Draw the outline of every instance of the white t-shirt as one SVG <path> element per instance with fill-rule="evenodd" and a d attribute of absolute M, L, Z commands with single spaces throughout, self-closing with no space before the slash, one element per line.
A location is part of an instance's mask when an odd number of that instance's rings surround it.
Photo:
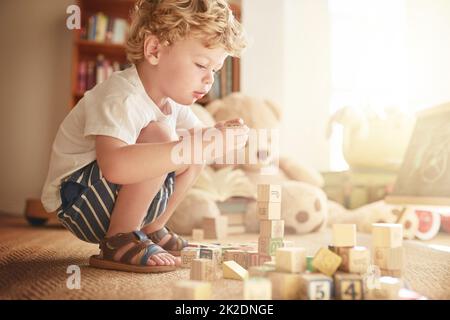
<path fill-rule="evenodd" d="M 176 129 L 189 129 L 204 126 L 188 106 L 180 105 L 169 99 L 171 114 L 167 115 L 163 113 L 147 94 L 139 77 L 135 65 L 125 70 L 113 73 L 109 78 L 86 93 L 84 96 L 65 118 L 59 128 L 53 143 L 48 174 L 42 191 L 41 200 L 45 209 L 49 212 L 57 210 L 61 204 L 59 189 L 62 179 L 96 159 L 95 142 L 95 135 L 104 135 L 117 138 L 128 144 L 135 144 L 140 132 L 144 128 L 152 121 L 163 121 L 170 125 L 174 139 L 178 138 Z"/>

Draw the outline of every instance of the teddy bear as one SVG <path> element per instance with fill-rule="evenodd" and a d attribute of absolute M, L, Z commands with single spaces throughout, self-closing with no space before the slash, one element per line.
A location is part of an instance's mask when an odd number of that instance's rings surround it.
<path fill-rule="evenodd" d="M 246 232 L 259 232 L 259 220 L 257 216 L 256 185 L 261 184 L 279 184 L 282 188 L 281 219 L 285 220 L 285 229 L 286 233 L 302 234 L 321 230 L 326 226 L 328 207 L 328 199 L 321 188 L 324 182 L 320 173 L 305 165 L 286 157 L 280 157 L 271 147 L 270 135 L 265 143 L 258 140 L 257 146 L 251 147 L 249 142 L 242 152 L 248 157 L 253 156 L 257 161 L 253 163 L 246 162 L 232 166 L 232 170 L 236 170 L 245 175 L 253 187 L 250 193 L 253 200 L 249 203 L 245 217 Z M 192 110 L 206 126 L 212 126 L 217 122 L 241 117 L 250 129 L 278 129 L 281 119 L 281 109 L 275 104 L 268 100 L 248 96 L 241 93 L 234 93 L 219 100 L 215 100 L 204 108 L 197 105 L 192 105 Z M 169 227 L 182 234 L 189 234 L 193 228 L 201 227 L 201 221 L 204 216 L 218 216 L 220 212 L 215 204 L 215 200 L 208 196 L 206 190 L 200 190 L 194 185 L 175 212 L 169 223 Z M 230 165 L 223 164 L 219 163 L 211 164 L 209 169 L 219 170 Z M 269 170 L 262 174 L 265 169 L 273 169 L 274 166 L 277 170 Z"/>

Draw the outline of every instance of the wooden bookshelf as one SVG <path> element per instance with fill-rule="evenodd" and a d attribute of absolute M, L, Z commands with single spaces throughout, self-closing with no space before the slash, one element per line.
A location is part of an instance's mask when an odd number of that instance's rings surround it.
<path fill-rule="evenodd" d="M 83 61 L 96 61 L 98 55 L 103 55 L 106 60 L 113 61 L 117 61 L 121 66 L 125 66 L 128 62 L 126 57 L 124 44 L 119 44 L 108 42 L 100 42 L 83 39 L 82 34 L 82 30 L 74 30 L 73 35 L 71 97 L 70 106 L 74 107 L 79 100 L 83 97 L 85 91 L 79 91 L 79 75 L 80 63 Z M 130 14 L 134 6 L 135 0 L 78 0 L 77 3 L 81 10 L 81 23 L 82 27 L 87 29 L 89 17 L 101 12 L 109 17 L 125 19 L 130 23 Z M 240 66 L 239 59 L 230 57 L 221 72 L 217 74 L 217 80 L 211 93 L 197 102 L 201 104 L 205 105 L 216 99 L 232 92 L 240 91 Z M 229 4 L 238 20 L 242 17 L 239 4 Z M 212 93 L 215 89 L 218 94 L 213 95 Z"/>

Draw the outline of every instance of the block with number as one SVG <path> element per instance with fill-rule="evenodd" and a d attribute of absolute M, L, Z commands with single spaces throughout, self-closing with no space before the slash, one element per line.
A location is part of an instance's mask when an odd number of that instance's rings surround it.
<path fill-rule="evenodd" d="M 223 266 L 223 278 L 226 279 L 244 280 L 248 278 L 248 271 L 234 261 L 224 261 Z"/>
<path fill-rule="evenodd" d="M 212 281 L 216 279 L 216 264 L 212 261 L 214 260 L 208 259 L 199 258 L 197 259 L 193 259 L 192 262 L 190 275 L 190 279 L 193 280 L 208 281 Z"/>
<path fill-rule="evenodd" d="M 297 247 L 292 247 L 288 248 L 278 248 L 276 251 L 276 270 L 281 272 L 300 273 L 305 271 L 306 267 L 306 249 Z"/>
<path fill-rule="evenodd" d="M 378 223 L 374 223 L 376 224 L 372 224 L 372 244 L 374 248 L 377 247 L 392 248 L 401 247 L 403 238 L 403 226 L 400 224 Z"/>
<path fill-rule="evenodd" d="M 276 252 L 277 249 L 283 247 L 283 239 L 281 238 L 277 238 L 259 237 L 258 246 L 258 251 L 261 255 L 270 256 L 274 256 Z"/>
<path fill-rule="evenodd" d="M 206 239 L 222 239 L 226 237 L 227 236 L 228 226 L 228 218 L 224 216 L 219 216 L 215 217 L 204 217 L 202 227 L 203 225 L 204 235 Z"/>
<path fill-rule="evenodd" d="M 300 298 L 306 300 L 329 300 L 332 298 L 333 286 L 333 279 L 325 275 L 318 273 L 310 273 L 306 274 L 301 274 L 300 277 L 301 281 Z"/>
<path fill-rule="evenodd" d="M 281 218 L 281 203 L 279 202 L 262 202 L 258 201 L 257 204 L 257 211 L 259 219 L 264 220 L 280 220 Z"/>
<path fill-rule="evenodd" d="M 269 278 L 272 284 L 272 298 L 276 300 L 296 300 L 300 299 L 300 295 L 301 283 L 300 274 L 287 273 L 275 272 L 269 272 Z"/>
<path fill-rule="evenodd" d="M 181 267 L 186 268 L 191 268 L 192 261 L 195 259 L 199 258 L 199 248 L 191 247 L 186 247 L 181 250 Z"/>
<path fill-rule="evenodd" d="M 354 224 L 334 224 L 332 227 L 332 243 L 334 247 L 351 247 L 356 246 L 356 225 Z"/>
<path fill-rule="evenodd" d="M 265 278 L 250 278 L 244 282 L 244 300 L 272 300 L 272 284 L 270 280 Z"/>
<path fill-rule="evenodd" d="M 260 223 L 260 236 L 264 237 L 273 238 L 283 238 L 284 236 L 284 220 L 261 220 Z"/>
<path fill-rule="evenodd" d="M 344 300 L 364 300 L 364 291 L 365 289 L 363 277 L 361 275 L 355 274 L 337 273 L 334 275 L 335 285 L 335 294 L 337 299 Z"/>
<path fill-rule="evenodd" d="M 191 280 L 181 280 L 175 284 L 174 289 L 174 300 L 206 300 L 211 299 L 211 284 L 210 282 Z"/>
<path fill-rule="evenodd" d="M 261 202 L 281 202 L 281 185 L 277 185 L 261 184 L 257 186 L 257 200 Z"/>
<path fill-rule="evenodd" d="M 379 247 L 375 247 L 373 251 L 373 263 L 381 269 L 392 270 L 401 270 L 403 267 L 403 258 L 404 254 L 403 247 L 389 248 Z"/>
<path fill-rule="evenodd" d="M 192 237 L 194 241 L 203 241 L 204 239 L 204 230 L 202 229 L 193 229 L 192 232 Z"/>
<path fill-rule="evenodd" d="M 336 254 L 326 248 L 321 248 L 316 254 L 313 259 L 312 264 L 315 269 L 324 274 L 330 277 L 334 274 L 339 267 L 342 261 L 342 258 Z"/>

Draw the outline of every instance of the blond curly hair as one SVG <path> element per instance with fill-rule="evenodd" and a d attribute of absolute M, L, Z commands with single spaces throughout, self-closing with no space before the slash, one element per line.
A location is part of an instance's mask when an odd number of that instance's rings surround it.
<path fill-rule="evenodd" d="M 229 55 L 239 57 L 247 44 L 241 24 L 235 18 L 226 0 L 137 0 L 132 13 L 132 20 L 126 44 L 127 59 L 134 64 L 138 63 L 144 59 L 144 42 L 147 35 L 151 34 L 156 36 L 161 43 L 173 44 L 177 41 L 190 37 L 200 39 L 207 48 L 223 47 Z"/>

